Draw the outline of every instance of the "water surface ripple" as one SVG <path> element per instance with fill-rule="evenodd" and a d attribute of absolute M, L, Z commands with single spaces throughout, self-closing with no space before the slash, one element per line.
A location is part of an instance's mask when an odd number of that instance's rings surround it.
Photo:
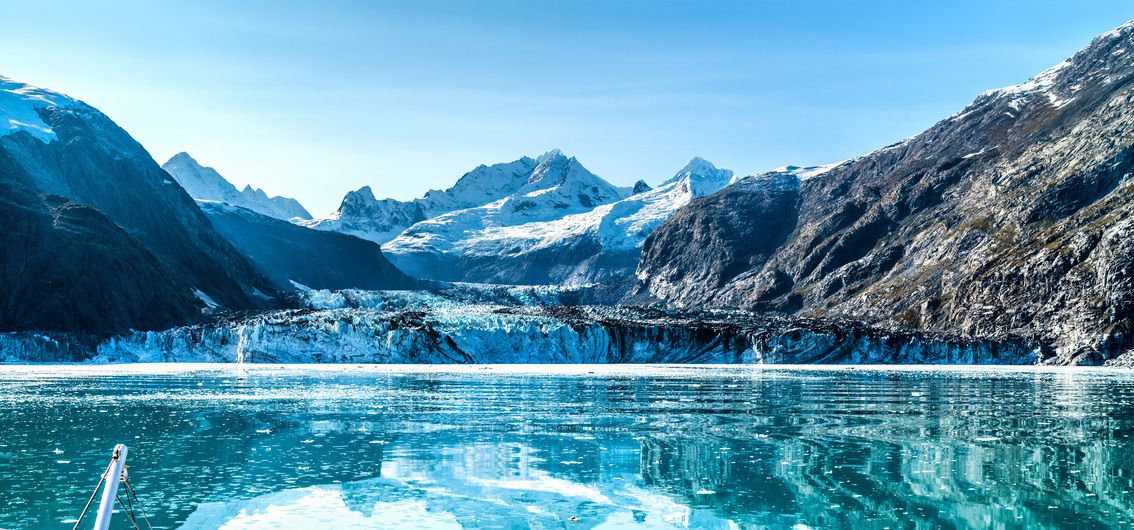
<path fill-rule="evenodd" d="M 984 529 L 989 528 L 1134 528 L 1134 372 L 1087 369 L 763 369 L 751 367 L 248 367 L 155 366 L 5 367 L 0 390 L 0 528 L 70 528 L 115 443 L 127 443 L 131 478 L 157 528 L 712 528 Z M 120 516 L 114 528 L 130 527 Z"/>

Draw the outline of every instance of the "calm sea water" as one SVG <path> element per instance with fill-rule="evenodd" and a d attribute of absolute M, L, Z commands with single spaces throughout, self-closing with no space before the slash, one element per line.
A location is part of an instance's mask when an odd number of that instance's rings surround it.
<path fill-rule="evenodd" d="M 1134 372 L 1094 370 L 848 370 L 663 367 L 522 368 L 260 367 L 247 369 L 155 366 L 5 368 L 0 378 L 0 528 L 70 528 L 117 442 L 129 445 L 130 476 L 155 528 L 503 528 L 507 529 L 830 528 L 1132 528 L 1134 519 Z M 114 527 L 130 527 L 120 514 Z"/>

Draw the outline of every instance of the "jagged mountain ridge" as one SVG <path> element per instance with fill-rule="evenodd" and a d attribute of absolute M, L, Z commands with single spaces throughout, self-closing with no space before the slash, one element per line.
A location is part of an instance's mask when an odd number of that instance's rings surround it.
<path fill-rule="evenodd" d="M 161 168 L 167 172 L 195 199 L 202 200 L 217 201 L 245 208 L 264 215 L 287 221 L 293 219 L 310 220 L 312 215 L 295 199 L 278 196 L 270 197 L 262 190 L 247 186 L 240 191 L 213 168 L 203 166 L 187 153 L 181 152 L 170 158 Z"/>
<path fill-rule="evenodd" d="M 1040 340 L 1061 363 L 1098 363 L 1134 347 L 1134 94 L 1134 22 L 1099 37 L 1072 58 L 1021 85 L 983 93 L 966 109 L 912 138 L 834 167 L 819 177 L 804 180 L 790 174 L 768 174 L 748 180 L 686 206 L 647 239 L 637 274 L 640 283 L 627 301 L 653 300 L 678 306 L 728 306 L 815 316 L 842 316 L 874 323 L 982 337 L 1026 336 Z"/>
<path fill-rule="evenodd" d="M 640 183 L 633 188 L 639 191 L 625 198 L 584 211 L 550 219 L 510 224 L 505 222 L 481 225 L 461 224 L 455 220 L 444 226 L 455 234 L 443 240 L 450 245 L 442 251 L 418 247 L 423 239 L 426 245 L 436 244 L 428 237 L 435 237 L 442 229 L 430 227 L 425 237 L 417 235 L 417 225 L 386 245 L 385 249 L 393 261 L 406 269 L 435 279 L 508 284 L 557 284 L 574 285 L 593 284 L 613 278 L 629 277 L 636 267 L 642 243 L 648 234 L 677 209 L 694 198 L 712 193 L 731 183 L 734 178 L 732 171 L 719 169 L 703 159 L 694 158 L 690 163 L 654 189 Z M 474 210 L 473 214 L 486 214 L 486 210 Z M 437 221 L 449 221 L 444 216 Z"/>
<path fill-rule="evenodd" d="M 468 256 L 478 256 L 476 248 L 481 244 L 488 252 L 504 258 L 498 244 L 501 235 L 507 245 L 507 234 L 525 231 L 536 223 L 545 223 L 592 211 L 599 207 L 628 197 L 632 190 L 614 186 L 589 171 L 575 158 L 568 158 L 556 149 L 540 157 L 524 183 L 511 194 L 484 205 L 453 211 L 416 223 L 382 247 L 387 255 L 397 266 L 411 275 L 444 281 L 476 281 L 526 283 L 540 283 L 516 279 L 525 275 L 525 271 L 507 271 L 507 278 L 469 270 L 469 264 L 461 262 Z M 521 261 L 517 266 L 526 267 Z"/>
<path fill-rule="evenodd" d="M 347 193 L 337 211 L 326 217 L 301 223 L 314 229 L 335 231 L 353 235 L 382 244 L 387 242 L 415 223 L 452 211 L 484 205 L 512 194 L 526 184 L 538 164 L 536 160 L 528 157 L 523 157 L 513 162 L 479 166 L 461 177 L 453 186 L 445 190 L 430 190 L 423 197 L 409 201 L 401 201 L 393 199 L 377 199 L 369 185 Z"/>
<path fill-rule="evenodd" d="M 0 130 L 0 194 L 5 217 L 4 251 L 0 257 L 3 300 L 0 304 L 0 329 L 56 330 L 89 333 L 108 333 L 131 328 L 161 328 L 199 318 L 204 296 L 232 309 L 262 308 L 273 290 L 241 254 L 219 235 L 191 199 L 129 135 L 96 109 L 67 96 L 0 77 L 0 117 L 8 127 Z"/>

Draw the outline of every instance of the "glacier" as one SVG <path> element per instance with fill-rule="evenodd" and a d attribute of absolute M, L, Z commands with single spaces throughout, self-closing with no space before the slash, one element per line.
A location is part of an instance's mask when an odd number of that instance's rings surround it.
<path fill-rule="evenodd" d="M 137 331 L 95 340 L 27 333 L 0 334 L 0 351 L 8 362 L 85 361 L 100 363 L 142 362 L 269 363 L 383 363 L 412 364 L 551 363 L 866 364 L 1035 364 L 1044 360 L 1044 352 L 1025 342 L 977 340 L 875 328 L 849 322 L 814 321 L 736 312 L 679 312 L 648 308 L 573 305 L 584 293 L 572 288 L 487 286 L 466 284 L 432 291 L 339 291 L 317 290 L 302 292 L 305 308 L 227 316 L 212 322 L 157 331 Z"/>

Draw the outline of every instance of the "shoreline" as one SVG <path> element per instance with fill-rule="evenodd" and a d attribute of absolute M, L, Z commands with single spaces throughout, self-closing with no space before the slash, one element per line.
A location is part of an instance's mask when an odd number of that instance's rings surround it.
<path fill-rule="evenodd" d="M 976 375 L 987 373 L 1081 374 L 1087 373 L 1128 374 L 1134 377 L 1134 368 L 1114 366 L 1015 365 L 883 364 L 850 365 L 828 364 L 468 364 L 464 365 L 442 364 L 363 364 L 331 363 L 285 364 L 268 363 L 258 364 L 177 362 L 133 363 L 0 363 L 7 375 L 65 372 L 69 375 L 141 375 L 179 374 L 193 372 L 226 372 L 238 370 L 242 373 L 331 373 L 356 372 L 399 375 L 428 374 L 457 375 L 494 375 L 599 376 L 677 377 L 695 375 L 740 375 L 767 372 L 827 372 L 858 371 L 862 372 L 951 373 L 963 375 Z"/>

